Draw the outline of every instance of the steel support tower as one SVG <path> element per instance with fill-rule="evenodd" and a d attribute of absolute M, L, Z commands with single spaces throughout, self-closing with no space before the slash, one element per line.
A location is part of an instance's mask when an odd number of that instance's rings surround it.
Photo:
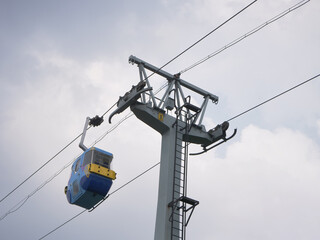
<path fill-rule="evenodd" d="M 189 143 L 200 144 L 206 151 L 206 147 L 218 141 L 226 141 L 226 131 L 229 125 L 226 122 L 207 131 L 202 123 L 206 108 L 209 101 L 216 103 L 218 102 L 218 97 L 181 79 L 179 75 L 173 75 L 162 70 L 134 56 L 129 56 L 129 62 L 138 66 L 140 75 L 140 82 L 122 97 L 118 101 L 116 110 L 110 115 L 109 120 L 110 124 L 114 115 L 120 113 L 129 107 L 136 117 L 160 133 L 162 137 L 159 184 L 155 232 L 154 240 L 181 240 L 186 238 L 185 230 L 195 207 L 199 202 L 188 197 L 186 189 L 188 152 L 188 147 Z M 168 84 L 164 94 L 161 99 L 155 96 L 146 73 L 146 69 L 167 79 Z M 198 107 L 190 103 L 191 96 L 185 96 L 183 91 L 184 87 L 196 94 L 200 94 L 204 99 L 202 105 Z"/>

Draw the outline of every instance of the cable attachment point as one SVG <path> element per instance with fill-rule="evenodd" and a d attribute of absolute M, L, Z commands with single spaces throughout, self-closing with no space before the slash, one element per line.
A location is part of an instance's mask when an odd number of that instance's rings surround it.
<path fill-rule="evenodd" d="M 129 107 L 135 103 L 141 97 L 141 93 L 143 93 L 147 91 L 151 91 L 153 87 L 149 87 L 145 88 L 146 84 L 146 81 L 141 81 L 135 86 L 133 85 L 130 91 L 125 94 L 124 96 L 120 97 L 117 103 L 117 109 L 109 115 L 109 123 L 111 123 L 111 120 L 114 115 L 122 112 Z"/>
<path fill-rule="evenodd" d="M 89 124 L 89 125 L 94 127 L 98 126 L 104 121 L 103 116 L 101 117 L 100 118 L 97 114 L 95 117 L 90 119 Z"/>
<path fill-rule="evenodd" d="M 194 156 L 195 155 L 199 155 L 204 153 L 226 142 L 235 136 L 237 132 L 237 128 L 236 130 L 235 128 L 233 133 L 230 137 L 226 137 L 226 131 L 228 130 L 229 126 L 229 122 L 226 121 L 221 124 L 218 125 L 214 128 L 208 131 L 208 134 L 210 134 L 212 138 L 212 140 L 211 144 L 207 145 L 202 145 L 203 149 L 203 151 L 196 153 L 191 153 L 190 155 Z M 221 141 L 217 143 L 216 142 L 219 141 L 219 140 Z M 209 145 L 212 145 L 213 144 L 215 145 L 211 146 Z M 211 147 L 207 148 L 209 146 L 210 146 Z"/>
<path fill-rule="evenodd" d="M 181 75 L 181 72 L 174 74 L 174 77 L 177 79 L 179 79 Z"/>

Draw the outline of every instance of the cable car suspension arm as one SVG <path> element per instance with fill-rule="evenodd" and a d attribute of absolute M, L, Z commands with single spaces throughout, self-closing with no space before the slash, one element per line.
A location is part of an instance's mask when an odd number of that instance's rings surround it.
<path fill-rule="evenodd" d="M 191 156 L 199 155 L 209 151 L 218 146 L 226 142 L 235 136 L 237 132 L 237 129 L 234 129 L 234 131 L 232 135 L 230 137 L 226 138 L 222 138 L 222 141 L 219 142 L 212 146 L 208 148 L 206 147 L 208 146 L 203 146 L 203 151 L 195 153 L 190 153 Z"/>
<path fill-rule="evenodd" d="M 86 119 L 82 135 L 79 145 L 80 148 L 84 151 L 86 151 L 88 148 L 84 145 L 84 141 L 86 134 L 87 130 L 93 126 L 94 127 L 98 126 L 104 121 L 103 117 L 99 117 L 97 114 L 96 116 L 92 118 L 88 117 Z M 90 127 L 88 127 L 89 125 Z"/>

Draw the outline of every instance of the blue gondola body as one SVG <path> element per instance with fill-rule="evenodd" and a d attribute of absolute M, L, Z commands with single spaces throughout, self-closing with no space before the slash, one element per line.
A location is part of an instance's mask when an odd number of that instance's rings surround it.
<path fill-rule="evenodd" d="M 115 172 L 111 170 L 111 163 L 113 158 L 113 154 L 95 147 L 85 150 L 81 156 L 76 159 L 72 166 L 71 171 L 71 175 L 68 184 L 65 189 L 65 192 L 69 203 L 74 204 L 87 209 L 90 209 L 103 199 L 109 191 L 116 176 Z"/>

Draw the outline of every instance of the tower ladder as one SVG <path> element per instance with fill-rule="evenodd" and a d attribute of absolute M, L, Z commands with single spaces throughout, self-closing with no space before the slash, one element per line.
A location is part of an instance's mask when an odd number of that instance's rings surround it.
<path fill-rule="evenodd" d="M 171 240 L 186 240 L 186 227 L 189 221 L 195 206 L 199 204 L 199 202 L 187 197 L 187 174 L 188 152 L 188 147 L 189 143 L 183 140 L 183 136 L 188 134 L 190 122 L 195 115 L 192 116 L 188 108 L 186 108 L 187 111 L 184 110 L 185 105 L 177 110 L 175 126 L 176 130 L 174 167 L 173 196 L 172 202 L 168 206 L 172 208 L 171 210 L 172 212 L 170 217 L 171 227 Z M 187 220 L 187 211 L 192 210 L 191 214 Z"/>

